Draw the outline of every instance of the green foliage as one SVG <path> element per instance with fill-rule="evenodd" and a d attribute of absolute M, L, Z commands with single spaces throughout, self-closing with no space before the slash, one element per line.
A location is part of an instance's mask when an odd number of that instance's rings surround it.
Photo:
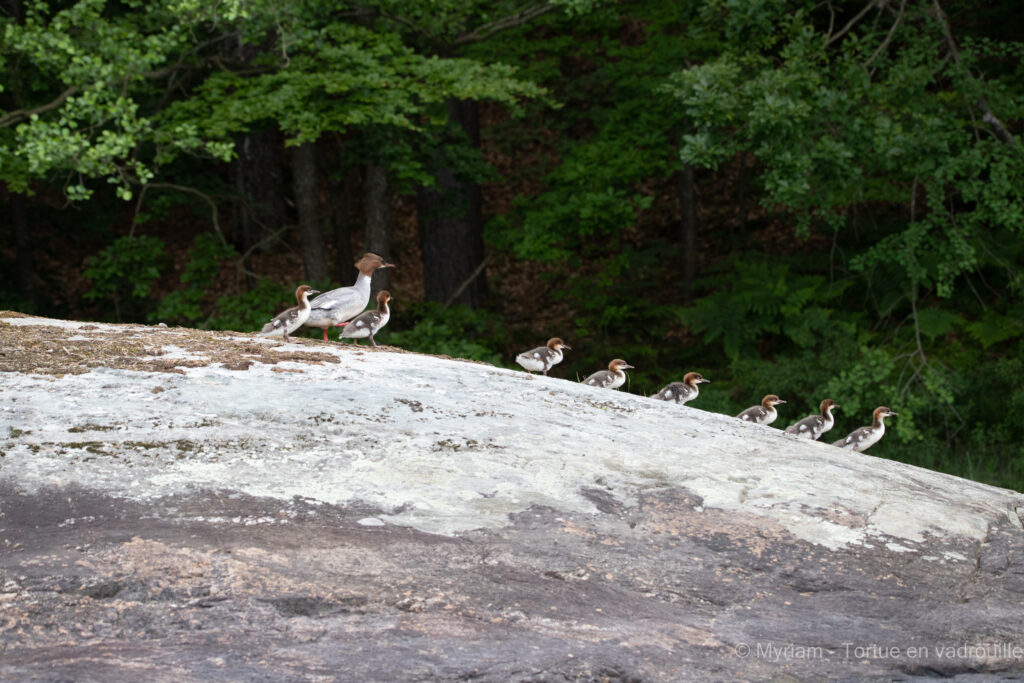
<path fill-rule="evenodd" d="M 699 299 L 694 306 L 678 311 L 679 318 L 695 332 L 704 335 L 705 344 L 719 343 L 730 361 L 754 353 L 765 335 L 779 335 L 799 348 L 814 347 L 838 334 L 852 334 L 856 326 L 849 320 L 838 320 L 828 305 L 835 303 L 851 283 L 847 280 L 829 283 L 824 276 L 795 274 L 788 264 L 750 260 L 725 264 L 725 274 L 711 277 L 704 282 L 714 285 L 714 292 Z"/>
<path fill-rule="evenodd" d="M 280 311 L 294 304 L 294 290 L 290 286 L 263 279 L 254 288 L 244 293 L 235 295 L 225 295 L 217 298 L 214 307 L 216 314 L 211 316 L 207 325 L 208 329 L 247 331 L 258 331 Z"/>
<path fill-rule="evenodd" d="M 680 111 L 670 100 L 657 94 L 675 67 L 691 55 L 688 45 L 677 37 L 680 5 L 669 2 L 649 2 L 637 8 L 636 22 L 643 22 L 646 41 L 632 45 L 604 39 L 604 34 L 616 31 L 621 20 L 618 7 L 600 8 L 580 18 L 555 17 L 551 22 L 564 25 L 536 43 L 531 51 L 552 51 L 564 61 L 600 64 L 580 79 L 564 79 L 560 71 L 543 69 L 539 74 L 554 78 L 550 88 L 568 105 L 578 104 L 575 114 L 566 107 L 565 142 L 558 150 L 561 162 L 540 175 L 544 190 L 539 196 L 518 197 L 514 212 L 498 218 L 488 226 L 488 239 L 498 246 L 512 249 L 521 259 L 563 261 L 578 253 L 592 254 L 609 246 L 606 240 L 615 238 L 628 226 L 636 224 L 639 215 L 654 202 L 649 189 L 642 187 L 652 177 L 664 179 L 682 166 L 671 154 L 671 138 L 681 125 Z M 508 131 L 520 145 L 524 131 L 519 123 Z M 564 41 L 566 32 L 584 35 L 575 40 Z"/>
<path fill-rule="evenodd" d="M 150 321 L 178 322 L 184 324 L 194 324 L 206 318 L 221 324 L 221 316 L 211 315 L 205 311 L 203 305 L 207 300 L 214 280 L 223 267 L 224 261 L 235 257 L 236 253 L 233 247 L 223 244 L 213 233 L 200 233 L 193 240 L 193 246 L 189 251 L 181 278 L 182 288 L 174 291 L 163 298 L 155 312 L 150 315 Z M 237 311 L 237 307 L 229 305 L 228 310 Z M 228 329 L 246 329 L 243 327 L 232 327 L 228 325 Z M 233 321 L 238 319 L 234 314 L 230 314 Z"/>
<path fill-rule="evenodd" d="M 981 266 L 986 258 L 984 245 L 996 225 L 1017 240 L 1024 235 L 1024 190 L 1018 180 L 1024 172 L 1024 155 L 978 126 L 978 114 L 967 103 L 1006 95 L 1005 89 L 973 77 L 970 69 L 978 57 L 965 50 L 962 59 L 936 63 L 934 55 L 946 49 L 944 31 L 929 3 L 909 3 L 905 18 L 892 26 L 892 50 L 881 49 L 890 28 L 864 23 L 854 35 L 831 48 L 812 11 L 791 12 L 781 4 L 759 4 L 743 12 L 733 3 L 713 3 L 706 11 L 722 19 L 722 42 L 729 46 L 715 60 L 674 73 L 665 88 L 694 122 L 695 130 L 683 138 L 681 158 L 705 168 L 714 168 L 741 151 L 750 151 L 762 165 L 763 205 L 785 207 L 794 217 L 800 235 L 814 228 L 837 229 L 849 226 L 849 215 L 870 203 L 904 202 L 911 205 L 911 222 L 852 260 L 861 271 L 883 261 L 898 264 L 912 281 L 935 289 L 940 296 L 950 297 L 956 278 Z M 747 31 L 769 27 L 773 40 L 752 51 Z M 915 206 L 919 189 L 925 201 Z"/>
<path fill-rule="evenodd" d="M 25 1 L 26 22 L 4 21 L 4 40 L 0 45 L 0 59 L 9 64 L 0 83 L 5 90 L 17 90 L 27 102 L 25 108 L 0 115 L 0 178 L 15 189 L 24 189 L 31 179 L 62 173 L 68 198 L 86 200 L 93 192 L 86 184 L 86 178 L 105 178 L 125 201 L 132 198 L 131 182 L 146 182 L 154 176 L 150 166 L 136 156 L 137 146 L 153 134 L 152 120 L 141 114 L 137 93 L 147 91 L 146 78 L 174 52 L 185 48 L 189 27 L 169 20 L 164 6 L 158 2 L 128 13 L 107 14 L 105 0 L 81 0 L 56 11 L 40 0 Z"/>
<path fill-rule="evenodd" d="M 497 350 L 503 341 L 503 332 L 496 317 L 483 311 L 470 309 L 464 306 L 455 306 L 445 309 L 435 302 L 427 302 L 403 309 L 402 321 L 414 321 L 410 328 L 396 332 L 387 327 L 377 337 L 386 343 L 411 351 L 477 360 L 501 366 L 501 359 Z"/>
<path fill-rule="evenodd" d="M 279 68 L 250 77 L 228 72 L 213 73 L 192 98 L 175 104 L 166 112 L 166 120 L 178 126 L 196 121 L 207 136 L 221 140 L 260 121 L 273 120 L 291 137 L 294 144 L 315 140 L 328 131 L 343 132 L 351 127 L 392 126 L 401 129 L 422 130 L 426 124 L 441 125 L 447 118 L 442 105 L 447 98 L 468 99 L 492 99 L 513 105 L 519 97 L 540 95 L 540 89 L 515 77 L 513 68 L 500 64 L 484 65 L 472 60 L 428 58 L 414 53 L 394 35 L 377 33 L 356 25 L 333 23 L 313 32 L 298 23 L 289 39 L 287 62 Z"/>
<path fill-rule="evenodd" d="M 419 135 L 447 122 L 446 99 L 493 100 L 514 108 L 522 99 L 542 96 L 543 90 L 503 63 L 419 53 L 395 31 L 350 21 L 316 0 L 279 5 L 265 2 L 201 4 L 166 0 L 124 8 L 104 0 L 81 0 L 56 11 L 40 0 L 26 0 L 27 20 L 22 24 L 2 19 L 5 40 L 0 45 L 0 62 L 15 66 L 0 75 L 0 90 L 17 90 L 27 102 L 25 108 L 0 114 L 0 179 L 21 192 L 32 180 L 61 174 L 68 199 L 86 201 L 96 189 L 88 181 L 99 178 L 114 186 L 118 198 L 131 200 L 137 187 L 152 181 L 161 168 L 181 155 L 207 156 L 223 161 L 231 159 L 235 134 L 272 121 L 289 136 L 290 145 L 315 140 L 327 132 L 344 132 L 352 128 L 389 127 Z M 240 40 L 266 46 L 251 63 L 227 65 L 219 43 Z M 398 14 L 419 12 L 444 21 L 444 13 L 418 3 L 403 3 Z M 408 175 L 417 171 L 407 154 L 395 163 Z M 163 94 L 157 84 L 169 78 L 177 86 Z M 579 10 L 590 3 L 578 1 L 564 4 Z M 476 11 L 466 2 L 463 10 Z"/>
<path fill-rule="evenodd" d="M 84 296 L 91 300 L 109 299 L 114 303 L 116 316 L 120 318 L 120 304 L 128 299 L 147 299 L 151 294 L 151 287 L 158 279 L 167 259 L 163 241 L 154 237 L 142 235 L 121 237 L 89 259 L 83 274 L 92 281 L 94 287 Z"/>
<path fill-rule="evenodd" d="M 966 326 L 970 335 L 987 349 L 992 346 L 1010 339 L 1020 338 L 1024 333 L 1024 322 L 1021 315 L 1021 309 L 1019 305 L 1013 316 L 1008 316 L 991 309 L 986 311 L 979 319 Z"/>

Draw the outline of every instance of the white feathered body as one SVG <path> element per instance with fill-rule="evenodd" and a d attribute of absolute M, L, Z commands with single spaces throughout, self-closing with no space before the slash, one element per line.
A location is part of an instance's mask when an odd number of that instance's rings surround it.
<path fill-rule="evenodd" d="M 310 303 L 311 309 L 308 319 L 304 322 L 307 326 L 325 329 L 350 320 L 365 310 L 370 298 L 370 292 L 371 280 L 370 276 L 360 273 L 353 286 L 334 289 L 324 293 L 317 297 Z"/>
<path fill-rule="evenodd" d="M 767 407 L 760 405 L 748 408 L 736 416 L 741 420 L 753 422 L 757 424 L 768 425 L 772 424 L 778 416 L 777 410 L 772 406 Z"/>
<path fill-rule="evenodd" d="M 563 360 L 563 352 L 559 349 L 542 346 L 519 354 L 515 359 L 517 363 L 525 369 L 532 372 L 546 372 Z"/>
<path fill-rule="evenodd" d="M 601 388 L 616 389 L 623 385 L 626 380 L 626 373 L 622 371 L 614 372 L 610 370 L 604 370 L 593 373 L 583 381 L 584 384 Z"/>

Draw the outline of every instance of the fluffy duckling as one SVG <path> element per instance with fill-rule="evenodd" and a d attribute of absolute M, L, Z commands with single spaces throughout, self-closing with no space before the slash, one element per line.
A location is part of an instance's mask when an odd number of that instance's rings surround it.
<path fill-rule="evenodd" d="M 769 394 L 764 396 L 760 404 L 747 408 L 735 417 L 742 420 L 764 425 L 769 425 L 777 419 L 778 413 L 774 406 L 780 404 L 786 403 L 786 401 L 781 399 L 775 394 Z"/>
<path fill-rule="evenodd" d="M 879 406 L 873 412 L 873 421 L 871 425 L 856 429 L 843 439 L 835 441 L 832 445 L 842 448 L 859 452 L 865 450 L 876 443 L 884 436 L 885 430 L 884 417 L 898 415 L 885 406 Z"/>
<path fill-rule="evenodd" d="M 785 431 L 802 438 L 818 439 L 833 427 L 835 421 L 830 411 L 839 407 L 832 399 L 824 399 L 819 406 L 820 414 L 809 416 L 787 427 Z"/>
<path fill-rule="evenodd" d="M 366 338 L 370 339 L 372 346 L 377 347 L 374 335 L 388 323 L 390 317 L 389 302 L 392 297 L 387 290 L 381 290 L 377 296 L 377 309 L 364 311 L 349 322 L 344 328 L 341 334 L 341 338 L 350 338 L 356 340 Z"/>
<path fill-rule="evenodd" d="M 290 341 L 289 334 L 301 327 L 309 318 L 312 306 L 308 300 L 308 295 L 320 293 L 307 285 L 301 285 L 295 290 L 295 295 L 298 305 L 290 308 L 275 316 L 270 322 L 266 323 L 258 334 L 269 337 L 282 336 L 286 342 Z"/>
<path fill-rule="evenodd" d="M 583 381 L 584 384 L 601 388 L 616 389 L 623 385 L 626 379 L 625 369 L 631 369 L 635 366 L 630 366 L 627 362 L 621 359 L 614 359 L 608 364 L 608 369 L 596 372 L 592 374 Z"/>
<path fill-rule="evenodd" d="M 518 364 L 528 371 L 533 372 L 541 371 L 545 377 L 551 368 L 563 360 L 563 350 L 573 348 L 567 344 L 559 337 L 555 337 L 548 340 L 545 346 L 535 348 L 520 354 L 515 359 Z"/>
<path fill-rule="evenodd" d="M 665 386 L 656 394 L 650 397 L 666 401 L 674 401 L 680 404 L 684 404 L 698 397 L 699 393 L 698 385 L 702 383 L 709 383 L 710 380 L 703 378 L 701 374 L 696 372 L 689 372 L 684 377 L 683 382 L 673 382 Z"/>

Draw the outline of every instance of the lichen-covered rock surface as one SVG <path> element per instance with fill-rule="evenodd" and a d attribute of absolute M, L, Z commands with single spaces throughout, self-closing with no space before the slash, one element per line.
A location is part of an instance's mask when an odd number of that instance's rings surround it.
<path fill-rule="evenodd" d="M 137 681 L 696 680 L 908 679 L 913 677 L 1000 680 L 1024 671 L 1024 496 L 785 434 L 778 430 L 683 406 L 470 362 L 302 339 L 289 344 L 233 333 L 57 321 L 0 313 L 0 679 Z"/>

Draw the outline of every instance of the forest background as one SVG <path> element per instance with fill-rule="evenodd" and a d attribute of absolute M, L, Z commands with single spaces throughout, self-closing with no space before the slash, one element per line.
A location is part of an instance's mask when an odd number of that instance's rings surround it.
<path fill-rule="evenodd" d="M 623 390 L 648 395 L 693 369 L 712 379 L 693 406 L 733 414 L 774 392 L 786 399 L 778 425 L 804 417 L 826 396 L 840 403 L 834 437 L 868 423 L 872 408 L 885 404 L 899 412 L 875 454 L 1024 491 L 1024 308 L 1020 300 L 1024 193 L 1024 17 L 1017 2 L 970 0 L 708 0 L 512 0 L 220 0 L 0 0 L 0 308 L 61 317 L 252 331 L 290 304 L 300 282 L 324 289 L 353 283 L 355 256 L 373 250 L 399 266 L 375 276 L 375 288 L 393 291 L 393 318 L 380 340 L 412 350 L 469 357 L 510 366 L 516 353 L 561 335 L 574 348 L 552 374 L 576 380 L 621 357 L 636 367 Z"/>

